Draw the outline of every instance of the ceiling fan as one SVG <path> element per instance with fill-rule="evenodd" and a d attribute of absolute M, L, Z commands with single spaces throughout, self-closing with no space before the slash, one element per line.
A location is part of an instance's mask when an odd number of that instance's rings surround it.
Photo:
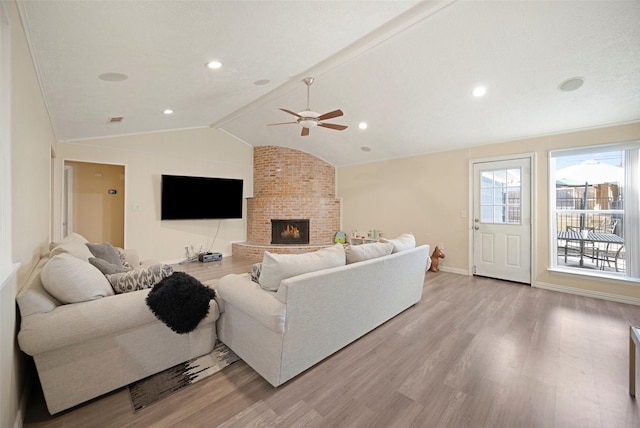
<path fill-rule="evenodd" d="M 312 77 L 307 77 L 302 80 L 307 85 L 307 106 L 306 110 L 297 113 L 288 109 L 280 108 L 280 110 L 295 116 L 299 119 L 293 122 L 289 122 L 270 124 L 268 126 L 291 124 L 298 124 L 302 126 L 301 136 L 308 136 L 310 128 L 318 126 L 341 131 L 347 128 L 349 126 L 327 123 L 322 121 L 342 116 L 343 112 L 339 109 L 321 115 L 321 114 L 310 110 L 309 105 L 309 89 L 314 80 Z"/>

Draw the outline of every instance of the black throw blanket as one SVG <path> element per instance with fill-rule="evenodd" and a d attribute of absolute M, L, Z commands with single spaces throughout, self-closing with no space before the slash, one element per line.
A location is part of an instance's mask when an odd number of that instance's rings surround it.
<path fill-rule="evenodd" d="M 194 330 L 202 319 L 208 314 L 210 300 L 215 297 L 215 292 L 193 277 L 183 272 L 175 272 L 170 276 L 165 278 L 155 285 L 147 297 L 146 303 L 157 318 L 162 321 L 175 332 L 180 334 L 187 333 Z"/>

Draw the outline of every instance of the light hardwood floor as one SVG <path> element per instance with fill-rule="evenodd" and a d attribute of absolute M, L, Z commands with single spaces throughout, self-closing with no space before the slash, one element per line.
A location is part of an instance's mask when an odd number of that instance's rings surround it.
<path fill-rule="evenodd" d="M 137 413 L 133 413 L 126 387 L 55 416 L 48 416 L 39 387 L 35 386 L 25 417 L 24 427 L 245 427 L 249 426 L 302 427 L 640 427 L 640 403 L 628 395 L 628 325 L 640 325 L 640 307 L 553 292 L 501 281 L 439 272 L 426 275 L 423 299 L 416 305 L 282 386 L 273 388 L 244 363 L 240 362 Z M 247 272 L 252 261 L 227 258 L 220 262 L 179 266 L 203 281 L 218 278 L 228 272 Z"/>

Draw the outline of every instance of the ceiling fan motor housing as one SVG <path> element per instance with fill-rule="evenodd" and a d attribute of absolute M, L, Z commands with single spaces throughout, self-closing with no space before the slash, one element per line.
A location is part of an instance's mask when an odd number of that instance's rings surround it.
<path fill-rule="evenodd" d="M 298 113 L 300 117 L 297 121 L 301 126 L 308 128 L 314 127 L 318 125 L 318 119 L 317 119 L 320 115 L 319 113 L 308 110 L 306 110 Z"/>

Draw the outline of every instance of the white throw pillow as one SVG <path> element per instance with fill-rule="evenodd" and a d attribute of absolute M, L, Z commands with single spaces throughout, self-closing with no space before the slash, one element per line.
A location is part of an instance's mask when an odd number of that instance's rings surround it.
<path fill-rule="evenodd" d="M 394 246 L 392 243 L 379 242 L 377 243 L 368 243 L 360 245 L 349 245 L 345 248 L 346 258 L 346 263 L 349 264 L 363 261 L 388 255 L 392 253 Z"/>
<path fill-rule="evenodd" d="M 83 302 L 113 295 L 115 294 L 109 282 L 100 271 L 89 263 L 73 256 L 69 254 L 64 253 L 55 256 L 46 263 L 41 272 L 41 280 L 44 288 L 53 296 L 63 304 Z"/>
<path fill-rule="evenodd" d="M 387 239 L 381 238 L 380 241 L 383 242 L 387 242 L 392 243 L 394 247 L 393 252 L 394 253 L 400 252 L 409 249 L 416 248 L 416 241 L 414 236 L 410 233 L 405 233 L 393 239 Z"/>
<path fill-rule="evenodd" d="M 288 278 L 302 274 L 345 265 L 346 260 L 344 248 L 342 244 L 336 244 L 336 245 L 313 252 L 300 254 L 275 254 L 265 251 L 263 258 L 261 273 L 259 279 L 260 286 L 264 289 L 272 291 L 277 291 L 282 280 Z"/>

